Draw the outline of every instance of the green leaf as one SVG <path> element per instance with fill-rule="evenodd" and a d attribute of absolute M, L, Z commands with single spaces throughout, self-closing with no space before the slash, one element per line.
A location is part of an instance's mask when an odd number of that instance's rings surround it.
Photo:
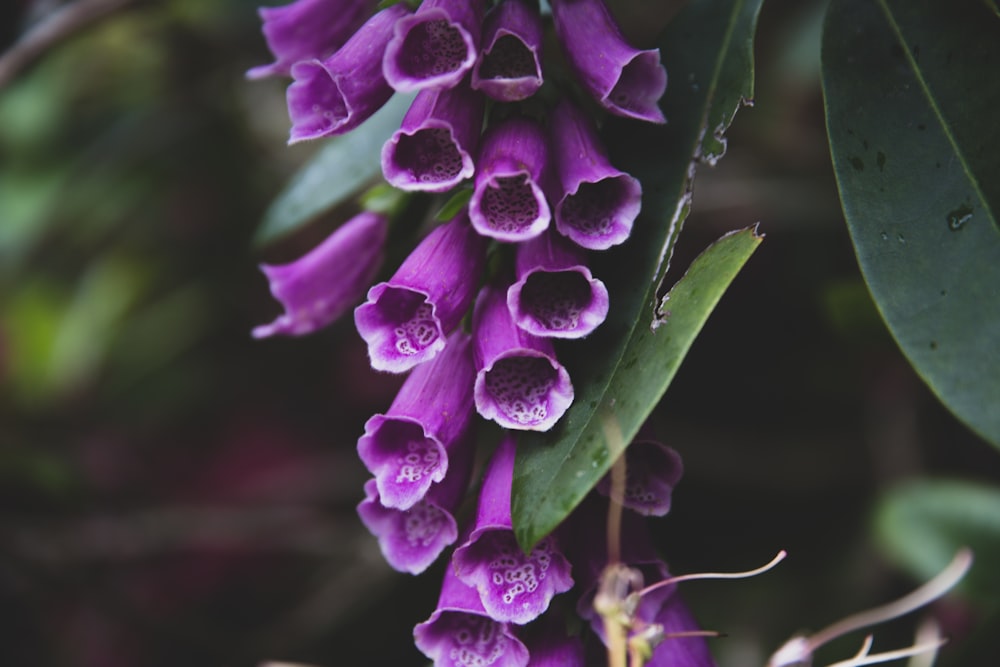
<path fill-rule="evenodd" d="M 1000 21 L 980 0 L 833 0 L 826 18 L 822 51 L 823 79 L 829 137 L 844 212 L 864 277 L 886 323 L 910 362 L 942 401 L 960 419 L 985 438 L 1000 447 L 1000 299 L 996 288 L 1000 283 L 1000 127 L 996 117 L 1000 102 Z"/>
<path fill-rule="evenodd" d="M 295 175 L 266 211 L 253 242 L 259 247 L 263 247 L 282 238 L 307 225 L 352 197 L 364 186 L 381 173 L 381 150 L 384 143 L 398 127 L 414 96 L 395 94 L 386 105 L 359 127 L 349 133 L 330 139 Z"/>
<path fill-rule="evenodd" d="M 894 489 L 881 500 L 875 516 L 875 528 L 879 544 L 891 559 L 920 579 L 929 579 L 946 565 L 961 547 L 970 547 L 974 552 L 974 565 L 959 588 L 972 598 L 994 602 L 1000 598 L 1000 521 L 1000 492 L 997 488 L 964 481 L 915 481 Z"/>
<path fill-rule="evenodd" d="M 669 295 L 667 321 L 652 334 L 653 320 L 661 324 L 666 313 L 657 314 L 658 288 L 668 268 L 672 248 L 687 212 L 695 166 L 707 154 L 702 142 L 708 134 L 714 138 L 708 157 L 716 160 L 725 146 L 715 143 L 741 103 L 753 96 L 752 41 L 761 0 L 705 0 L 686 4 L 658 41 L 672 83 L 661 103 L 669 122 L 664 127 L 613 119 L 606 124 L 605 145 L 614 149 L 613 161 L 643 182 L 643 211 L 627 244 L 595 257 L 594 272 L 607 283 L 613 301 L 607 321 L 587 341 L 559 349 L 575 356 L 567 359 L 575 387 L 575 401 L 563 419 L 548 433 L 529 433 L 520 438 L 512 494 L 512 516 L 518 541 L 525 550 L 553 530 L 610 468 L 611 464 L 658 402 L 696 334 L 734 275 L 760 240 L 748 230 L 726 237 L 700 257 Z M 620 431 L 609 438 L 604 431 L 609 423 Z"/>

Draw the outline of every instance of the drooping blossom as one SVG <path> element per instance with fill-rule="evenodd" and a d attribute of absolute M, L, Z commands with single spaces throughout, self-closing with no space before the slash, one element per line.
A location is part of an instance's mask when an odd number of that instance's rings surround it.
<path fill-rule="evenodd" d="M 343 224 L 312 250 L 296 261 L 281 265 L 262 264 L 260 268 L 269 281 L 271 293 L 283 305 L 285 312 L 269 324 L 254 327 L 252 334 L 255 339 L 275 335 L 304 335 L 315 331 L 331 323 L 358 302 L 378 270 L 383 260 L 383 249 L 387 232 L 387 221 L 384 216 L 370 212 L 362 212 Z"/>
<path fill-rule="evenodd" d="M 479 233 L 501 241 L 518 242 L 539 236 L 549 225 L 552 216 L 542 187 L 548 177 L 548 148 L 545 134 L 537 122 L 527 117 L 513 117 L 490 127 L 484 136 L 476 168 L 474 191 L 469 203 L 470 217 L 473 225 Z"/>
<path fill-rule="evenodd" d="M 402 510 L 409 509 L 425 496 L 432 483 L 442 482 L 449 468 L 449 460 L 462 445 L 472 446 L 463 439 L 473 417 L 472 386 L 474 379 L 470 335 L 457 330 L 449 339 L 442 352 L 429 362 L 417 366 L 407 378 L 386 413 L 373 415 L 365 425 L 365 433 L 358 441 L 358 453 L 363 463 L 375 477 L 381 502 L 384 506 Z"/>
<path fill-rule="evenodd" d="M 634 221 L 640 212 L 642 191 L 639 181 L 611 165 L 589 118 L 565 99 L 557 105 L 550 116 L 552 148 L 561 188 L 554 211 L 556 229 L 582 247 L 597 250 L 602 250 L 622 243 L 629 237 Z"/>
<path fill-rule="evenodd" d="M 292 66 L 291 73 L 295 80 L 289 87 L 286 95 L 289 114 L 292 124 L 289 143 L 342 134 L 357 127 L 387 102 L 394 92 L 382 75 L 381 56 L 396 21 L 410 12 L 405 3 L 398 3 L 383 10 L 373 16 L 338 50 L 325 60 L 314 59 L 299 61 Z"/>
<path fill-rule="evenodd" d="M 257 79 L 269 76 L 288 76 L 293 64 L 298 61 L 325 58 L 341 47 L 370 14 L 376 5 L 376 0 L 297 0 L 284 6 L 259 8 L 258 12 L 262 21 L 262 30 L 269 49 L 276 59 L 273 63 L 252 68 L 247 73 L 248 78 Z"/>
<path fill-rule="evenodd" d="M 360 335 L 366 341 L 372 367 L 378 370 L 400 373 L 432 358 L 444 348 L 446 337 L 457 325 L 471 304 L 485 263 L 487 241 L 473 230 L 468 221 L 467 212 L 463 209 L 454 219 L 432 231 L 411 253 L 388 281 L 375 285 L 368 291 L 367 302 L 355 309 L 355 322 Z"/>
<path fill-rule="evenodd" d="M 664 516 L 670 511 L 672 490 L 683 476 L 683 465 L 679 454 L 673 449 L 661 443 L 651 440 L 636 440 L 629 445 L 625 453 L 625 485 L 623 497 L 617 500 L 626 508 L 646 516 Z M 596 487 L 599 492 L 606 496 L 611 494 L 610 474 L 600 481 Z"/>
<path fill-rule="evenodd" d="M 480 415 L 510 429 L 547 431 L 560 419 L 572 402 L 574 394 L 568 373 L 556 358 L 551 340 L 535 336 L 524 331 L 515 324 L 507 305 L 506 291 L 489 285 L 480 292 L 473 313 L 474 356 L 477 372 L 474 390 L 476 408 Z"/>
<path fill-rule="evenodd" d="M 392 87 L 401 92 L 438 88 L 449 88 L 457 86 L 476 61 L 484 9 L 484 0 L 424 0 L 414 14 L 401 20 L 396 24 L 393 37 L 384 52 L 383 70 L 386 79 Z"/>
<path fill-rule="evenodd" d="M 513 533 L 511 517 L 511 488 L 516 450 L 514 436 L 508 433 L 500 442 L 485 473 L 480 495 L 475 524 L 468 538 L 453 554 L 455 572 L 459 579 L 476 589 L 485 610 L 494 620 L 523 624 L 532 621 L 544 612 L 555 595 L 573 587 L 569 563 L 562 554 L 553 536 L 544 537 L 527 555 L 522 551 Z"/>
<path fill-rule="evenodd" d="M 473 175 L 475 168 L 473 157 L 479 140 L 484 108 L 484 98 L 464 84 L 455 88 L 444 90 L 426 90 L 418 93 L 402 122 L 400 127 L 383 146 L 381 157 L 383 175 L 392 186 L 409 191 L 445 192 Z"/>
<path fill-rule="evenodd" d="M 537 8 L 530 7 L 522 0 L 503 0 L 487 13 L 483 23 L 482 51 L 473 69 L 471 84 L 473 89 L 479 90 L 495 100 L 509 102 L 526 99 L 535 93 L 543 83 L 542 62 L 542 20 Z"/>
<path fill-rule="evenodd" d="M 507 291 L 507 304 L 514 322 L 523 330 L 536 336 L 559 338 L 580 338 L 589 334 L 606 319 L 609 307 L 608 291 L 603 282 L 594 278 L 587 265 L 584 251 L 557 234 L 549 232 L 518 245 L 515 260 L 516 281 Z"/>
<path fill-rule="evenodd" d="M 556 32 L 568 62 L 575 72 L 580 83 L 602 107 L 617 115 L 657 123 L 665 123 L 665 118 L 657 103 L 664 93 L 667 85 L 667 72 L 661 63 L 659 49 L 643 50 L 635 49 L 626 42 L 603 0 L 552 0 L 551 4 Z"/>
<path fill-rule="evenodd" d="M 417 648 L 432 661 L 435 667 L 468 667 L 472 666 L 507 667 L 528 667 L 529 655 L 525 646 L 515 635 L 510 624 L 493 619 L 485 610 L 475 589 L 463 583 L 455 574 L 453 568 L 449 566 L 446 570 L 438 603 L 435 610 L 427 620 L 415 626 L 413 634 Z"/>

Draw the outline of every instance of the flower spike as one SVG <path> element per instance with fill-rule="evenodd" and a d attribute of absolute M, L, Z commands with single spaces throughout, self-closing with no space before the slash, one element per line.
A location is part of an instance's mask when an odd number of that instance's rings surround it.
<path fill-rule="evenodd" d="M 541 65 L 542 32 L 542 21 L 538 10 L 531 8 L 522 0 L 503 0 L 486 15 L 483 26 L 483 47 L 472 73 L 472 87 L 499 101 L 511 102 L 526 99 L 532 95 L 541 87 L 543 80 Z"/>

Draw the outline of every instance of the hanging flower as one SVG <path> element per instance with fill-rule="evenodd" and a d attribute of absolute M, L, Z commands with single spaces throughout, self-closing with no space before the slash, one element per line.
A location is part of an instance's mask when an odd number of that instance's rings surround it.
<path fill-rule="evenodd" d="M 530 7 L 522 0 L 503 0 L 487 13 L 483 25 L 483 47 L 472 73 L 472 88 L 480 91 L 495 100 L 509 102 L 527 99 L 542 86 L 543 80 L 541 61 L 542 35 L 542 20 L 537 8 Z"/>
<path fill-rule="evenodd" d="M 642 515 L 649 516 L 664 516 L 670 511 L 672 490 L 679 481 L 683 473 L 683 465 L 679 454 L 671 448 L 658 442 L 650 440 L 636 440 L 629 445 L 625 453 L 625 485 L 623 497 L 617 500 L 625 507 Z M 605 496 L 610 496 L 611 492 L 610 476 L 606 476 L 598 484 L 596 489 Z"/>

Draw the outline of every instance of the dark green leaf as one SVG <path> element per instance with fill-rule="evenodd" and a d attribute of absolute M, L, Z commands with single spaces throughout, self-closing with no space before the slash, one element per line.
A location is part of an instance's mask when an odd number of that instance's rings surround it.
<path fill-rule="evenodd" d="M 472 188 L 463 188 L 457 192 L 445 203 L 437 214 L 436 219 L 441 222 L 448 221 L 455 217 L 462 208 L 466 206 L 471 199 L 473 192 Z"/>
<path fill-rule="evenodd" d="M 734 275 L 760 240 L 749 230 L 727 237 L 704 254 L 671 293 L 667 323 L 651 334 L 658 304 L 658 287 L 668 268 L 671 251 L 687 210 L 694 167 L 706 153 L 702 145 L 706 134 L 720 135 L 742 100 L 753 96 L 752 41 L 761 0 L 706 0 L 690 3 L 673 20 L 658 43 L 672 82 L 661 104 L 668 119 L 666 127 L 616 120 L 609 122 L 604 136 L 617 164 L 640 179 L 644 188 L 643 210 L 630 239 L 623 247 L 607 251 L 595 264 L 595 273 L 607 282 L 613 301 L 608 320 L 589 338 L 573 350 L 577 361 L 570 368 L 576 390 L 575 403 L 551 432 L 526 434 L 520 441 L 512 494 L 512 512 L 517 539 L 527 549 L 558 525 L 607 471 L 621 448 L 616 436 L 609 439 L 603 431 L 608 423 L 616 424 L 625 443 L 629 442 L 662 395 L 699 328 Z"/>
<path fill-rule="evenodd" d="M 823 43 L 823 78 L 830 143 L 844 211 L 864 276 L 885 321 L 913 366 L 947 407 L 982 436 L 1000 447 L 1000 296 L 997 291 L 1000 279 L 1000 131 L 996 110 L 1000 107 L 1000 22 L 980 0 L 833 0 L 827 17 Z"/>

